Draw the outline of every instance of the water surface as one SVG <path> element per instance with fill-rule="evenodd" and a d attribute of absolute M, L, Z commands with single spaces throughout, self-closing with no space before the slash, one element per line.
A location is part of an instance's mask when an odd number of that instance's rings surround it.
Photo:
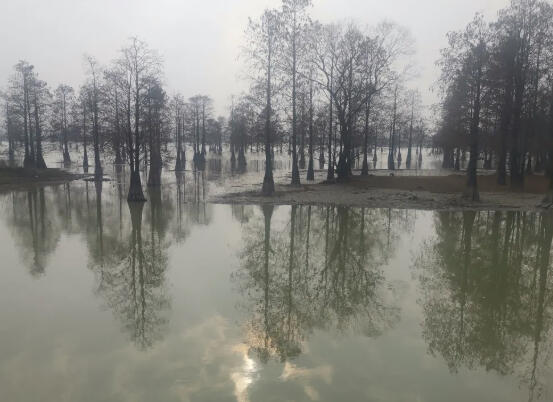
<path fill-rule="evenodd" d="M 161 192 L 148 192 L 146 205 L 128 207 L 124 176 L 100 186 L 82 181 L 0 195 L 0 246 L 2 258 L 0 274 L 0 399 L 8 401 L 360 401 L 547 401 L 553 399 L 551 360 L 553 298 L 550 260 L 553 225 L 552 215 L 516 212 L 438 212 L 340 207 L 284 206 L 274 207 L 215 205 L 205 202 L 208 194 L 221 188 L 217 178 L 204 173 L 189 172 L 177 176 L 169 172 Z"/>

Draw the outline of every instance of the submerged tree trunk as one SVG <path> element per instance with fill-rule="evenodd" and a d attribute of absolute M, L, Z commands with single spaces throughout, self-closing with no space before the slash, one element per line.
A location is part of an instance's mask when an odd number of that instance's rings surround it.
<path fill-rule="evenodd" d="M 370 106 L 371 98 L 369 95 L 365 109 L 364 130 L 363 153 L 363 158 L 361 174 L 363 176 L 368 176 L 369 167 L 368 162 L 368 146 L 369 128 Z"/>
<path fill-rule="evenodd" d="M 6 129 L 8 141 L 8 156 L 10 163 L 14 161 L 15 146 L 14 141 L 11 124 L 11 114 L 9 106 L 9 104 L 6 100 Z"/>
<path fill-rule="evenodd" d="M 34 100 L 34 110 L 36 137 L 36 168 L 43 169 L 47 168 L 45 161 L 43 157 L 42 142 L 42 134 L 39 115 L 38 102 L 36 89 L 35 87 Z"/>
<path fill-rule="evenodd" d="M 139 170 L 132 169 L 130 177 L 130 183 L 129 190 L 127 198 L 127 201 L 132 202 L 145 202 L 146 200 L 143 191 L 141 183 L 141 179 Z"/>
<path fill-rule="evenodd" d="M 98 118 L 98 104 L 96 84 L 94 77 L 93 100 L 93 137 L 94 163 L 94 172 L 95 180 L 102 180 L 103 174 L 103 170 L 101 164 L 100 156 L 100 152 Z"/>
<path fill-rule="evenodd" d="M 135 71 L 135 100 L 134 111 L 135 115 L 134 128 L 134 143 L 133 147 L 134 155 L 131 155 L 131 173 L 129 190 L 127 200 L 130 202 L 145 202 L 146 200 L 144 196 L 142 187 L 139 166 L 140 168 L 140 137 L 139 133 L 140 113 L 140 103 L 141 99 L 140 95 L 139 76 L 138 71 Z"/>
<path fill-rule="evenodd" d="M 294 18 L 293 25 L 294 33 L 292 37 L 292 170 L 291 185 L 300 185 L 300 178 L 298 165 L 297 144 L 297 122 L 296 99 L 296 76 L 297 72 L 296 35 L 296 16 L 294 12 Z"/>
<path fill-rule="evenodd" d="M 310 78 L 309 97 L 309 130 L 308 159 L 308 164 L 307 175 L 306 179 L 309 181 L 314 181 L 314 160 L 313 155 L 314 151 L 313 146 L 313 84 Z"/>
<path fill-rule="evenodd" d="M 238 167 L 241 172 L 245 171 L 247 166 L 247 162 L 245 156 L 245 149 L 246 145 L 242 139 L 243 142 L 240 144 L 238 154 Z"/>
<path fill-rule="evenodd" d="M 410 124 L 409 131 L 408 148 L 406 162 L 406 168 L 409 169 L 411 168 L 412 150 L 412 139 L 413 127 L 414 107 L 414 96 L 413 94 L 412 106 Z"/>
<path fill-rule="evenodd" d="M 30 149 L 31 144 L 32 146 L 32 141 L 30 138 L 28 113 L 28 87 L 27 72 L 25 69 L 23 72 L 23 109 L 24 131 L 24 144 L 25 148 L 24 153 L 24 167 L 26 168 L 35 167 L 34 155 L 31 154 Z"/>
<path fill-rule="evenodd" d="M 160 106 L 156 104 L 151 105 L 151 95 L 148 96 L 149 102 L 149 114 L 148 118 L 150 122 L 150 167 L 147 186 L 152 187 L 157 187 L 161 186 L 162 161 L 161 150 L 161 113 Z"/>
<path fill-rule="evenodd" d="M 87 107 L 83 106 L 83 156 L 83 169 L 85 173 L 88 173 L 89 164 L 88 159 L 87 146 L 86 125 L 86 108 Z"/>
<path fill-rule="evenodd" d="M 394 152 L 395 144 L 394 142 L 395 140 L 396 121 L 397 117 L 397 93 L 398 87 L 397 89 L 397 85 L 394 92 L 394 101 L 393 110 L 392 123 L 390 131 L 389 149 L 388 156 L 388 170 L 395 170 Z"/>
<path fill-rule="evenodd" d="M 328 141 L 328 162 L 327 177 L 327 181 L 334 181 L 334 164 L 335 162 L 333 158 L 332 148 L 333 138 L 333 112 L 332 93 L 333 83 L 333 65 L 331 68 L 330 80 L 329 107 L 329 118 Z"/>
<path fill-rule="evenodd" d="M 147 186 L 151 187 L 157 187 L 161 186 L 161 179 L 162 167 L 161 152 L 159 138 L 156 137 L 153 142 L 153 148 L 150 154 L 151 158 L 150 162 L 150 167 Z"/>

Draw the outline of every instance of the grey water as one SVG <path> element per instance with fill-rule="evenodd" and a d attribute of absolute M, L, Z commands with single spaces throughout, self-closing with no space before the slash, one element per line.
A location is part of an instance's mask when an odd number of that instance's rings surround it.
<path fill-rule="evenodd" d="M 161 191 L 146 191 L 148 203 L 130 206 L 125 200 L 125 172 L 113 173 L 113 180 L 100 185 L 83 181 L 0 194 L 0 401 L 362 401 L 549 401 L 553 398 L 551 361 L 553 304 L 551 265 L 552 215 L 520 212 L 442 212 L 298 205 L 292 206 L 222 205 L 208 203 L 208 195 L 221 190 L 220 176 L 188 171 L 182 174 L 166 173 Z"/>

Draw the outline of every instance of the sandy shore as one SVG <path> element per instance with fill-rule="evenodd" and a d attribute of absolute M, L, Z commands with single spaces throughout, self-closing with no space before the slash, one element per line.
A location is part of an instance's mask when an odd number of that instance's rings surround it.
<path fill-rule="evenodd" d="M 462 197 L 466 177 L 458 175 L 449 176 L 384 176 L 354 177 L 349 183 L 331 183 L 304 184 L 299 187 L 287 185 L 277 185 L 275 194 L 270 197 L 264 197 L 257 191 L 230 193 L 213 197 L 210 201 L 215 203 L 252 204 L 276 204 L 342 205 L 360 207 L 435 210 L 458 210 L 469 209 L 488 210 L 492 209 L 515 210 L 544 210 L 541 204 L 547 185 L 547 179 L 542 176 L 530 176 L 527 181 L 525 192 L 512 192 L 508 186 L 499 186 L 495 184 L 496 180 L 495 176 L 480 177 L 480 202 L 473 202 Z"/>

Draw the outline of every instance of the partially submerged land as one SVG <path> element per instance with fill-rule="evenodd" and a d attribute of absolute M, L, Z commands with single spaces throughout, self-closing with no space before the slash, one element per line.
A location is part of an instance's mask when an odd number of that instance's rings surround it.
<path fill-rule="evenodd" d="M 552 206 L 543 204 L 542 201 L 549 185 L 549 179 L 542 175 L 528 175 L 525 181 L 524 191 L 513 191 L 509 185 L 498 185 L 496 175 L 483 175 L 478 177 L 480 193 L 480 201 L 476 202 L 462 196 L 466 186 L 466 176 L 459 174 L 420 176 L 382 175 L 354 176 L 344 182 L 310 182 L 297 186 L 279 183 L 275 184 L 275 193 L 271 196 L 265 196 L 258 190 L 231 192 L 215 195 L 209 198 L 209 202 L 226 204 L 321 205 L 334 205 L 374 208 L 437 210 L 541 210 Z M 90 175 L 77 174 L 56 168 L 40 169 L 13 167 L 1 167 L 0 172 L 0 191 L 25 190 L 33 186 L 38 186 L 67 183 L 74 180 L 85 179 Z"/>
<path fill-rule="evenodd" d="M 95 179 L 102 179 L 105 164 L 127 165 L 127 201 L 144 203 L 143 180 L 150 189 L 162 186 L 162 171 L 173 170 L 182 173 L 191 166 L 198 172 L 211 167 L 208 154 L 220 156 L 228 145 L 233 173 L 246 171 L 248 154 L 264 152 L 264 178 L 255 177 L 238 193 L 212 196 L 214 202 L 240 203 L 329 204 L 380 207 L 437 209 L 541 209 L 548 184 L 542 173 L 546 171 L 553 189 L 553 89 L 549 77 L 553 76 L 553 30 L 551 24 L 553 6 L 545 1 L 513 0 L 489 22 L 479 12 L 462 30 L 447 33 L 447 46 L 440 51 L 439 108 L 426 108 L 418 88 L 409 88 L 407 68 L 412 62 L 413 41 L 405 28 L 386 22 L 369 27 L 351 23 L 320 23 L 310 17 L 311 0 L 283 0 L 280 9 L 267 9 L 248 22 L 242 54 L 248 74 L 249 90 L 234 98 L 228 116 L 215 116 L 213 100 L 205 93 L 189 97 L 164 87 L 162 55 L 137 37 L 131 37 L 111 63 L 103 64 L 91 56 L 86 56 L 86 79 L 77 91 L 62 82 L 51 92 L 34 65 L 21 59 L 14 67 L 5 96 L 5 124 L 9 159 L 21 154 L 24 168 L 46 168 L 47 149 L 61 151 L 64 167 L 79 159 L 84 171 L 93 165 Z M 466 161 L 466 178 L 457 175 L 441 177 L 361 177 L 351 174 L 361 165 L 361 173 L 369 174 L 370 161 L 382 163 L 392 172 L 401 167 L 421 169 L 423 146 L 442 156 L 441 168 L 459 171 Z M 288 186 L 274 180 L 275 156 L 287 151 L 291 159 L 286 164 Z M 43 177 L 37 170 L 5 185 L 18 187 L 26 183 L 67 180 L 59 175 Z M 300 185 L 304 177 L 314 183 L 316 162 L 340 183 Z M 478 176 L 478 165 L 488 172 L 495 170 L 496 176 Z M 259 192 L 250 192 L 252 183 L 259 186 Z M 553 203 L 553 192 L 548 194 L 549 206 Z"/>
<path fill-rule="evenodd" d="M 361 207 L 436 210 L 458 210 L 462 209 L 495 210 L 501 209 L 508 210 L 537 210 L 550 206 L 541 204 L 548 186 L 548 178 L 541 175 L 527 176 L 524 192 L 515 192 L 508 186 L 499 186 L 495 175 L 478 176 L 481 200 L 476 202 L 462 196 L 466 186 L 466 176 L 455 174 L 444 176 L 354 176 L 346 182 L 304 184 L 300 186 L 284 185 L 277 185 L 273 196 L 264 196 L 258 191 L 228 193 L 211 199 L 215 203 L 260 204 L 282 204 L 339 205 Z"/>
<path fill-rule="evenodd" d="M 14 167 L 0 167 L 0 191 L 7 191 L 25 189 L 31 186 L 54 184 L 61 184 L 85 177 L 81 174 L 74 174 L 61 169 L 51 168 L 43 169 Z"/>

